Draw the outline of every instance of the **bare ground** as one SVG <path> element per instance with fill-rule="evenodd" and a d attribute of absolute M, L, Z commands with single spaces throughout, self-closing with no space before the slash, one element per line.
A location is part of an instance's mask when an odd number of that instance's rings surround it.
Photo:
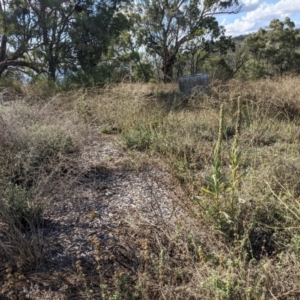
<path fill-rule="evenodd" d="M 39 232 L 42 242 L 41 261 L 36 270 L 25 274 L 25 279 L 17 284 L 20 293 L 31 299 L 87 299 L 89 290 L 95 288 L 92 299 L 100 299 L 99 290 L 99 284 L 109 283 L 118 269 L 127 270 L 134 278 L 141 268 L 137 255 L 142 251 L 142 240 L 149 231 L 166 231 L 169 227 L 174 229 L 184 214 L 184 210 L 177 205 L 178 200 L 184 194 L 164 164 L 158 161 L 153 161 L 136 169 L 140 153 L 131 154 L 125 151 L 112 140 L 103 138 L 99 141 L 95 141 L 85 147 L 79 163 L 82 167 L 80 174 L 74 175 L 69 182 L 62 181 L 47 200 L 49 205 L 46 210 L 44 223 Z M 101 279 L 96 271 L 95 248 L 90 240 L 96 237 L 101 246 L 100 262 L 101 270 Z M 80 261 L 84 278 L 78 272 L 78 261 Z"/>

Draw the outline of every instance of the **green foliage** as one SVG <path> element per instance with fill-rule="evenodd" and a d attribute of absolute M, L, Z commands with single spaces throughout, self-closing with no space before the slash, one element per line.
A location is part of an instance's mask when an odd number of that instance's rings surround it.
<path fill-rule="evenodd" d="M 31 143 L 30 147 L 34 147 L 35 153 L 39 159 L 41 161 L 56 157 L 60 154 L 63 155 L 71 154 L 77 151 L 76 146 L 75 146 L 71 137 L 66 131 L 60 129 L 55 126 L 43 126 L 34 126 L 29 129 L 29 138 Z"/>
<path fill-rule="evenodd" d="M 145 45 L 149 53 L 158 55 L 162 60 L 162 70 L 164 77 L 164 82 L 170 82 L 173 78 L 173 68 L 176 62 L 178 53 L 189 41 L 196 41 L 197 47 L 210 52 L 214 44 L 223 54 L 231 45 L 230 40 L 226 39 L 224 35 L 224 28 L 219 25 L 214 15 L 225 9 L 230 9 L 226 12 L 234 12 L 238 10 L 236 6 L 238 1 L 207 1 L 203 4 L 201 0 L 193 1 L 180 1 L 175 0 L 167 2 L 159 1 L 145 1 L 137 3 L 137 9 L 141 20 L 137 20 L 139 29 L 139 34 L 138 38 L 141 44 Z M 216 38 L 219 41 L 215 42 Z"/>
<path fill-rule="evenodd" d="M 223 79 L 227 79 L 231 78 L 233 74 L 233 70 L 230 67 L 226 62 L 224 58 L 216 57 L 211 57 L 207 59 L 206 60 L 204 64 L 203 63 L 202 70 L 205 72 L 210 74 L 211 78 L 216 79 L 222 80 Z"/>
<path fill-rule="evenodd" d="M 295 236 L 294 234 L 291 240 L 290 247 L 291 249 L 295 254 L 298 260 L 300 261 L 300 236 L 299 234 L 295 234 Z"/>
<path fill-rule="evenodd" d="M 207 206 L 206 202 L 206 198 L 199 197 L 195 197 L 195 200 L 198 201 L 202 208 L 206 210 L 208 215 L 215 223 L 217 228 L 230 235 L 232 228 L 239 226 L 240 222 L 239 217 L 240 211 L 239 207 L 241 203 L 239 199 L 238 190 L 241 179 L 244 174 L 239 171 L 241 154 L 238 149 L 240 135 L 241 121 L 241 107 L 240 98 L 237 99 L 237 115 L 235 129 L 235 133 L 229 160 L 230 164 L 231 176 L 227 179 L 222 172 L 222 142 L 224 126 L 224 104 L 221 105 L 219 119 L 219 126 L 218 139 L 214 151 L 212 166 L 213 166 L 212 175 L 205 178 L 208 184 L 208 188 L 202 188 L 203 195 L 213 199 L 213 203 Z"/>
<path fill-rule="evenodd" d="M 152 143 L 153 139 L 153 133 L 150 127 L 142 123 L 138 124 L 137 124 L 132 128 L 130 128 L 122 132 L 122 136 L 124 137 L 126 144 L 126 146 L 130 149 L 144 150 L 149 149 Z"/>
<path fill-rule="evenodd" d="M 84 71 L 85 70 L 79 70 L 73 74 L 67 76 L 66 81 L 65 79 L 64 85 L 66 89 L 71 89 L 77 86 L 80 87 L 93 87 L 97 86 L 98 87 L 102 87 L 107 83 L 108 83 L 112 76 L 113 71 L 111 66 L 103 64 L 104 65 L 102 65 L 98 67 L 94 67 Z"/>
<path fill-rule="evenodd" d="M 79 13 L 74 14 L 75 19 L 72 23 L 72 28 L 70 32 L 70 35 L 74 49 L 75 56 L 82 70 L 90 74 L 93 67 L 94 67 L 101 61 L 102 55 L 107 53 L 111 42 L 113 40 L 120 35 L 121 31 L 128 29 L 129 23 L 125 15 L 118 11 L 124 0 L 119 0 L 115 1 L 97 1 L 93 4 L 86 2 L 86 4 L 82 6 L 83 11 Z"/>
<path fill-rule="evenodd" d="M 62 85 L 48 78 L 48 76 L 40 74 L 41 75 L 33 75 L 30 82 L 27 87 L 31 90 L 34 95 L 35 96 L 30 99 L 28 99 L 30 103 L 32 103 L 36 101 L 41 102 L 49 99 L 49 97 L 52 97 L 61 91 L 62 87 Z"/>
<path fill-rule="evenodd" d="M 112 295 L 111 295 L 105 299 L 110 300 L 120 300 L 124 299 L 133 300 L 139 300 L 141 299 L 140 292 L 138 286 L 136 287 L 132 286 L 132 279 L 129 274 L 123 273 L 117 277 L 116 284 L 116 288 Z"/>
<path fill-rule="evenodd" d="M 1 182 L 1 187 L 2 192 L 0 196 L 0 219 L 8 224 L 17 226 L 21 230 L 25 230 L 32 226 L 36 226 L 40 223 L 42 219 L 43 209 L 43 204 L 36 201 L 35 196 L 33 191 L 29 191 L 24 188 L 20 186 L 11 184 L 12 183 L 5 184 L 5 182 Z"/>
<path fill-rule="evenodd" d="M 139 65 L 138 63 L 134 69 L 134 78 L 138 81 L 149 82 L 152 77 L 153 79 L 154 74 L 153 69 L 151 64 L 147 62 L 146 63 L 142 62 Z"/>
<path fill-rule="evenodd" d="M 221 210 L 220 195 L 222 191 L 226 187 L 225 182 L 221 182 L 223 181 L 223 177 L 221 171 L 221 160 L 222 138 L 223 133 L 224 111 L 224 105 L 222 104 L 220 109 L 219 122 L 219 128 L 218 139 L 214 150 L 213 163 L 213 175 L 210 177 L 206 177 L 206 179 L 209 185 L 209 189 L 203 188 L 202 187 L 202 191 L 208 195 L 213 196 L 215 202 L 215 206 L 218 219 L 220 216 Z"/>
<path fill-rule="evenodd" d="M 13 74 L 12 72 L 10 73 L 4 74 L 7 76 L 2 76 L 0 79 L 0 91 L 2 91 L 8 89 L 15 92 L 19 94 L 22 94 L 22 83 L 17 79 L 19 79 L 18 76 L 14 76 L 17 74 Z"/>
<path fill-rule="evenodd" d="M 145 82 L 159 80 L 162 74 L 164 82 L 169 82 L 178 76 L 205 71 L 211 74 L 212 78 L 227 79 L 237 76 L 243 79 L 257 79 L 268 76 L 300 73 L 297 66 L 300 62 L 300 35 L 293 22 L 288 18 L 282 21 L 276 19 L 271 22 L 268 28 L 262 29 L 248 37 L 243 44 L 239 40 L 235 45 L 230 37 L 226 37 L 224 28 L 218 24 L 215 16 L 220 13 L 234 13 L 239 11 L 238 0 L 222 1 L 218 0 L 208 1 L 182 1 L 174 0 L 165 2 L 161 0 L 152 1 L 108 0 L 81 1 L 75 5 L 65 0 L 46 1 L 12 0 L 7 4 L 5 0 L 0 0 L 0 40 L 1 44 L 0 59 L 0 76 L 4 86 L 26 75 L 33 78 L 43 76 L 55 82 L 59 78 L 65 78 L 68 88 L 73 85 L 96 86 L 103 86 L 107 80 L 120 82 L 127 78 Z"/>
<path fill-rule="evenodd" d="M 35 20 L 28 17 L 29 13 L 28 6 L 24 2 L 24 10 L 22 9 L 22 5 L 19 1 L 13 0 L 8 2 L 3 0 L 0 1 L 0 37 L 1 41 L 0 62 L 0 76 L 2 75 L 11 68 L 15 67 L 29 67 L 37 70 L 36 66 L 26 59 L 26 53 L 28 49 L 28 45 L 36 35 L 36 31 L 34 30 Z M 28 28 L 27 26 L 32 20 L 32 25 Z"/>
<path fill-rule="evenodd" d="M 88 119 L 91 115 L 91 110 L 88 104 L 87 103 L 85 95 L 83 95 L 76 105 L 76 110 L 78 114 L 84 121 L 86 124 L 88 121 Z"/>
<path fill-rule="evenodd" d="M 235 53 L 235 44 L 230 37 L 226 37 L 224 29 L 221 28 L 219 33 L 221 37 L 216 41 L 206 41 L 201 37 L 195 37 L 190 41 L 185 44 L 183 50 L 178 54 L 175 66 L 178 76 L 186 74 L 195 74 L 201 72 L 206 72 L 210 74 L 212 79 L 228 79 L 232 77 L 233 71 L 226 58 L 229 57 L 229 53 Z"/>
<path fill-rule="evenodd" d="M 208 278 L 206 284 L 205 282 L 205 287 L 208 289 L 214 290 L 215 297 L 218 299 L 222 300 L 226 300 L 241 299 L 240 295 L 240 291 L 242 290 L 244 286 L 244 282 L 243 281 L 235 280 L 233 276 L 233 274 L 228 273 L 226 277 L 222 278 L 218 277 L 220 276 L 213 275 Z"/>
<path fill-rule="evenodd" d="M 254 77 L 262 76 L 264 72 L 281 76 L 288 72 L 298 72 L 298 66 L 300 62 L 300 54 L 296 51 L 300 46 L 300 37 L 299 33 L 295 28 L 295 24 L 288 17 L 282 22 L 276 18 L 272 21 L 267 29 L 261 29 L 256 33 L 247 38 L 246 41 L 250 52 L 255 60 L 256 66 L 258 70 Z M 265 70 L 263 73 L 262 66 Z M 253 69 L 252 65 L 249 67 Z"/>
<path fill-rule="evenodd" d="M 255 80 L 262 78 L 267 75 L 268 75 L 267 70 L 266 70 L 263 62 L 257 61 L 253 59 L 251 60 L 250 60 L 245 64 L 243 73 L 239 76 L 241 77 L 245 77 L 246 79 Z"/>
<path fill-rule="evenodd" d="M 183 59 L 191 58 L 191 66 L 195 65 L 194 68 L 201 70 L 203 69 L 208 72 L 215 78 L 220 79 L 236 77 L 245 80 L 256 80 L 264 77 L 275 76 L 282 76 L 286 74 L 299 74 L 298 65 L 300 61 L 300 56 L 299 52 L 300 44 L 300 39 L 299 30 L 295 29 L 295 25 L 288 17 L 282 22 L 277 19 L 273 20 L 267 28 L 261 29 L 257 32 L 248 36 L 243 36 L 232 39 L 219 40 L 220 45 L 218 46 L 219 50 L 214 58 L 208 57 L 205 51 L 199 52 L 198 48 L 188 47 L 187 57 Z M 235 43 L 234 47 L 230 46 L 230 41 Z M 195 41 L 190 41 L 192 46 Z M 200 69 L 198 66 L 200 63 Z"/>
<path fill-rule="evenodd" d="M 6 1 L 0 0 L 0 22 L 1 26 L 0 35 L 1 42 L 0 61 L 0 76 L 17 66 L 16 73 L 20 68 L 30 76 L 45 74 L 54 82 L 58 75 L 67 73 L 79 65 L 82 70 L 89 71 L 99 63 L 106 52 L 112 40 L 118 37 L 122 30 L 128 29 L 129 23 L 126 16 L 121 13 L 121 7 L 128 0 L 119 0 L 115 1 L 105 0 L 83 1 L 75 5 L 65 0 L 49 1 L 31 1 L 27 0 L 21 1 L 13 0 L 7 5 Z"/>

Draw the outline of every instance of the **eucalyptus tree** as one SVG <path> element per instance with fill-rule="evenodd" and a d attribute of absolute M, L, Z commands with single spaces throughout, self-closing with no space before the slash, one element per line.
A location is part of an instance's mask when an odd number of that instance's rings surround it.
<path fill-rule="evenodd" d="M 246 42 L 250 52 L 254 60 L 260 63 L 263 63 L 266 70 L 271 74 L 275 73 L 281 76 L 287 72 L 299 72 L 300 54 L 299 55 L 300 43 L 300 36 L 299 32 L 295 27 L 295 23 L 293 22 L 287 17 L 283 22 L 275 18 L 266 29 L 261 29 L 246 39 Z"/>
<path fill-rule="evenodd" d="M 197 37 L 192 40 L 188 42 L 182 47 L 182 51 L 184 55 L 183 57 L 187 60 L 187 64 L 189 67 L 189 73 L 194 74 L 200 72 L 202 68 L 206 61 L 212 56 L 216 56 L 220 58 L 220 60 L 229 52 L 235 52 L 235 44 L 231 37 L 225 36 L 225 32 L 224 30 L 219 33 L 221 33 L 218 40 L 209 40 L 207 41 L 203 40 L 203 37 Z M 222 27 L 219 28 L 222 30 Z"/>
<path fill-rule="evenodd" d="M 73 50 L 73 54 L 77 62 L 84 71 L 87 71 L 96 66 L 101 60 L 103 55 L 107 54 L 111 42 L 115 40 L 124 30 L 129 29 L 130 23 L 128 19 L 123 12 L 124 5 L 129 4 L 130 0 L 85 0 L 80 3 L 81 9 L 74 14 L 74 19 L 70 33 Z"/>
<path fill-rule="evenodd" d="M 132 9 L 133 7 L 132 5 L 128 5 L 123 11 L 126 16 L 127 20 L 127 26 L 126 30 L 123 30 L 120 35 L 115 38 L 110 45 L 109 50 L 109 57 L 113 58 L 115 62 L 125 66 L 130 74 L 131 78 L 133 74 L 134 81 L 135 80 L 147 82 L 154 76 L 153 68 L 154 66 L 151 56 L 147 55 L 137 38 L 139 32 L 139 28 L 137 20 L 139 20 L 139 15 L 135 14 Z"/>
<path fill-rule="evenodd" d="M 31 14 L 28 3 L 15 0 L 0 0 L 0 54 L 0 76 L 4 74 L 9 68 L 22 68 L 27 67 L 36 71 L 39 72 L 40 70 L 39 66 L 31 61 L 29 58 L 30 57 L 29 52 L 39 46 L 36 41 L 37 35 L 37 20 L 35 16 Z"/>
<path fill-rule="evenodd" d="M 32 70 L 37 74 L 43 73 L 47 74 L 49 78 L 55 80 L 58 71 L 62 66 L 65 61 L 66 53 L 66 49 L 70 48 L 69 30 L 74 11 L 75 4 L 71 5 L 70 1 L 62 0 L 0 0 L 0 20 L 1 24 L 0 35 L 1 40 L 0 61 L 0 75 L 10 67 L 18 67 L 24 72 L 26 68 Z"/>
<path fill-rule="evenodd" d="M 55 80 L 58 74 L 78 66 L 84 71 L 96 65 L 107 50 L 110 41 L 119 34 L 127 25 L 127 19 L 121 11 L 121 5 L 129 0 L 6 0 L 0 0 L 0 40 L 1 44 L 0 55 L 0 76 L 10 67 L 17 67 L 22 69 L 29 68 L 36 74 L 45 73 L 50 79 Z"/>
<path fill-rule="evenodd" d="M 224 39 L 224 28 L 219 25 L 216 19 L 216 15 L 221 14 L 235 13 L 239 12 L 240 8 L 238 0 L 229 0 L 225 1 L 221 0 L 146 0 L 136 2 L 137 11 L 140 15 L 139 24 L 139 39 L 149 52 L 158 55 L 162 61 L 162 65 L 161 69 L 164 76 L 164 82 L 168 82 L 172 80 L 173 76 L 173 68 L 177 59 L 177 55 L 184 46 L 197 38 L 199 42 L 205 50 L 209 51 L 216 40 Z"/>
<path fill-rule="evenodd" d="M 71 27 L 71 23 L 74 18 L 73 15 L 75 11 L 75 4 L 70 4 L 70 1 L 64 0 L 26 0 L 32 14 L 37 20 L 37 32 L 36 41 L 39 46 L 35 48 L 30 57 L 35 63 L 42 64 L 45 71 L 50 79 L 55 80 L 59 71 L 63 70 L 68 61 L 71 56 L 71 40 L 69 35 Z"/>

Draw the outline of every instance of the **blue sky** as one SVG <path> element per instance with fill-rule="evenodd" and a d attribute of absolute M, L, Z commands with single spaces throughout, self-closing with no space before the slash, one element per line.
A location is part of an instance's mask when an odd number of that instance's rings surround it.
<path fill-rule="evenodd" d="M 237 36 L 242 34 L 246 34 L 257 31 L 260 27 L 266 27 L 272 20 L 276 18 L 282 20 L 287 16 L 291 18 L 291 20 L 295 22 L 297 28 L 300 28 L 300 0 L 240 0 L 240 3 L 244 4 L 242 8 L 241 12 L 235 15 L 223 15 L 218 17 L 219 23 L 224 26 L 225 26 L 227 35 Z"/>

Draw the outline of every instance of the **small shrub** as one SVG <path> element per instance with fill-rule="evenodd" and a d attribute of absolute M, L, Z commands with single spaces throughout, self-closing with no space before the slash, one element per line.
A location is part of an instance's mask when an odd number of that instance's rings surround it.
<path fill-rule="evenodd" d="M 43 213 L 44 209 L 43 205 L 33 191 L 29 191 L 17 185 L 1 182 L 0 191 L 0 247 L 0 254 L 4 262 L 11 266 L 15 266 L 17 264 L 22 270 L 34 269 L 38 266 L 42 259 L 43 253 L 43 237 L 40 230 L 43 225 Z"/>
<path fill-rule="evenodd" d="M 61 85 L 59 83 L 42 76 L 37 76 L 39 77 L 34 77 L 32 81 L 24 87 L 24 95 L 23 100 L 24 98 L 25 102 L 33 104 L 34 103 L 39 103 L 47 101 L 60 92 L 62 89 Z"/>
<path fill-rule="evenodd" d="M 25 131 L 21 133 L 17 132 L 10 132 L 6 133 L 6 137 L 3 144 L 0 147 L 2 149 L 0 155 L 0 168 L 2 175 L 10 180 L 14 184 L 22 185 L 23 187 L 30 188 L 36 184 L 40 177 L 49 174 L 55 170 L 58 163 L 67 157 L 78 153 L 79 149 L 74 143 L 72 136 L 62 129 L 51 125 L 33 125 Z M 12 128 L 7 130 L 12 130 Z"/>
<path fill-rule="evenodd" d="M 29 137 L 30 143 L 29 147 L 33 147 L 34 154 L 37 154 L 38 159 L 41 161 L 48 158 L 55 157 L 59 154 L 63 155 L 67 155 L 72 154 L 78 152 L 78 149 L 74 143 L 71 136 L 64 130 L 59 128 L 56 126 L 46 125 L 42 126 L 38 126 L 34 125 L 33 127 L 29 128 Z"/>
<path fill-rule="evenodd" d="M 143 150 L 149 149 L 152 143 L 153 139 L 153 134 L 151 130 L 148 126 L 141 123 L 142 124 L 137 124 L 131 128 L 127 128 L 129 129 L 122 131 L 122 135 L 125 140 L 126 147 L 130 149 Z"/>
<path fill-rule="evenodd" d="M 33 191 L 29 191 L 24 188 L 20 186 L 9 183 L 4 187 L 2 185 L 2 192 L 0 200 L 1 212 L 1 220 L 7 222 L 13 221 L 14 225 L 21 230 L 26 230 L 32 225 L 37 226 L 42 220 L 43 209 L 42 203 L 37 202 Z"/>

